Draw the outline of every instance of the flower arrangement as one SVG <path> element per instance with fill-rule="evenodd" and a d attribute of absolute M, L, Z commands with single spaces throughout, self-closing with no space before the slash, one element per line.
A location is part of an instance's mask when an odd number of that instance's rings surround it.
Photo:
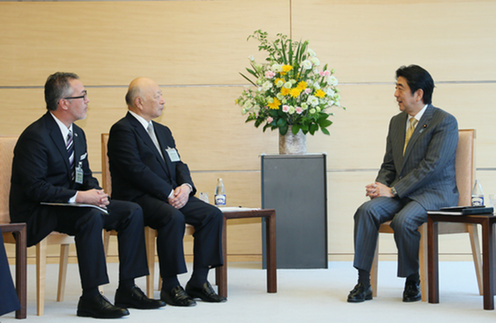
<path fill-rule="evenodd" d="M 264 63 L 256 63 L 254 57 L 250 57 L 250 67 L 246 69 L 250 76 L 239 73 L 256 88 L 246 88 L 235 101 L 242 109 L 243 115 L 247 115 L 246 122 L 254 121 L 254 126 L 258 127 L 263 124 L 263 131 L 269 128 L 273 130 L 278 129 L 281 135 L 285 135 L 290 127 L 293 134 L 297 134 L 300 129 L 305 134 L 309 133 L 313 135 L 319 128 L 325 134 L 329 134 L 328 127 L 333 123 L 328 118 L 334 114 L 327 111 L 334 106 L 343 108 L 340 104 L 340 95 L 337 87 L 338 81 L 334 75 L 334 69 L 329 69 L 327 64 L 320 70 L 321 63 L 315 52 L 308 47 L 309 41 L 300 42 L 289 39 L 287 35 L 277 34 L 278 38 L 273 41 L 269 41 L 266 32 L 258 30 L 247 38 L 254 38 L 260 42 L 259 51 L 265 51 L 269 54 Z M 249 77 L 255 77 L 254 81 Z"/>

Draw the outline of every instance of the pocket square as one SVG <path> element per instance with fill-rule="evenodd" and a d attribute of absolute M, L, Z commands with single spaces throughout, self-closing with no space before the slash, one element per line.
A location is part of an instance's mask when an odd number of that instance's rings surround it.
<path fill-rule="evenodd" d="M 87 153 L 84 153 L 84 154 L 80 156 L 80 160 L 84 160 L 87 156 Z"/>

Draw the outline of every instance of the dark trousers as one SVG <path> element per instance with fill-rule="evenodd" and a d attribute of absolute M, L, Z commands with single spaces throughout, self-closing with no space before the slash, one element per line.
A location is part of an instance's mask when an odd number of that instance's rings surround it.
<path fill-rule="evenodd" d="M 84 289 L 94 288 L 109 282 L 103 245 L 102 236 L 103 229 L 118 231 L 119 267 L 119 279 L 124 280 L 148 275 L 148 269 L 146 259 L 146 249 L 144 241 L 144 230 L 142 210 L 137 204 L 125 201 L 112 200 L 107 207 L 109 214 L 105 214 L 97 209 L 89 207 L 40 206 L 28 221 L 28 245 L 32 245 L 37 243 L 52 231 L 56 231 L 75 236 L 76 247 L 82 287 Z"/>
<path fill-rule="evenodd" d="M 419 271 L 418 251 L 419 252 L 420 233 L 417 228 L 427 220 L 427 214 L 425 209 L 418 203 L 409 199 L 403 199 L 382 197 L 378 197 L 366 202 L 359 207 L 354 216 L 355 223 L 354 234 L 355 248 L 354 267 L 363 270 L 370 272 L 377 243 L 378 235 L 378 229 L 382 223 L 392 220 L 391 225 L 394 231 L 394 237 L 398 251 L 398 277 L 406 277 Z"/>
<path fill-rule="evenodd" d="M 216 207 L 206 203 L 193 196 L 189 200 L 185 206 L 179 210 L 173 207 L 166 202 L 151 196 L 145 195 L 135 200 L 143 209 L 145 221 L 145 225 L 152 227 L 158 231 L 157 240 L 157 247 L 161 277 L 168 277 L 187 272 L 184 256 L 183 242 L 185 226 L 185 222 L 195 227 L 194 239 L 194 268 L 209 268 L 223 265 L 222 252 L 222 244 L 221 240 L 223 220 L 222 212 Z"/>
<path fill-rule="evenodd" d="M 14 311 L 20 309 L 20 304 L 16 292 L 12 279 L 8 262 L 2 237 L 0 245 L 0 315 Z"/>

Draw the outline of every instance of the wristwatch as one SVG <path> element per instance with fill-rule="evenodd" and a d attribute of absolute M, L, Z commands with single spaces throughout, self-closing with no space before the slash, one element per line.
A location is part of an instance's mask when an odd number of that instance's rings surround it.
<path fill-rule="evenodd" d="M 398 194 L 395 188 L 394 187 L 390 187 L 392 188 L 390 189 L 392 194 L 393 194 L 393 197 L 396 197 Z"/>

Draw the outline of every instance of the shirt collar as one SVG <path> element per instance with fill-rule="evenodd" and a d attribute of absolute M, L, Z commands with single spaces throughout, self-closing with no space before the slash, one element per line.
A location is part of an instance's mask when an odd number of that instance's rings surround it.
<path fill-rule="evenodd" d="M 147 129 L 149 124 L 151 124 L 151 121 L 149 122 L 141 116 L 134 112 L 130 110 L 128 112 L 137 119 L 144 128 L 146 131 Z"/>
<path fill-rule="evenodd" d="M 50 114 L 54 119 L 59 127 L 63 138 L 65 143 L 67 144 L 68 135 L 69 131 L 72 132 L 73 132 L 73 124 L 70 125 L 69 128 L 65 126 L 65 124 L 60 121 L 51 111 Z"/>
<path fill-rule="evenodd" d="M 423 110 L 421 110 L 413 117 L 409 115 L 408 116 L 407 123 L 408 125 L 411 118 L 415 118 L 418 122 L 419 121 L 425 112 L 428 105 L 427 104 L 421 109 Z"/>

